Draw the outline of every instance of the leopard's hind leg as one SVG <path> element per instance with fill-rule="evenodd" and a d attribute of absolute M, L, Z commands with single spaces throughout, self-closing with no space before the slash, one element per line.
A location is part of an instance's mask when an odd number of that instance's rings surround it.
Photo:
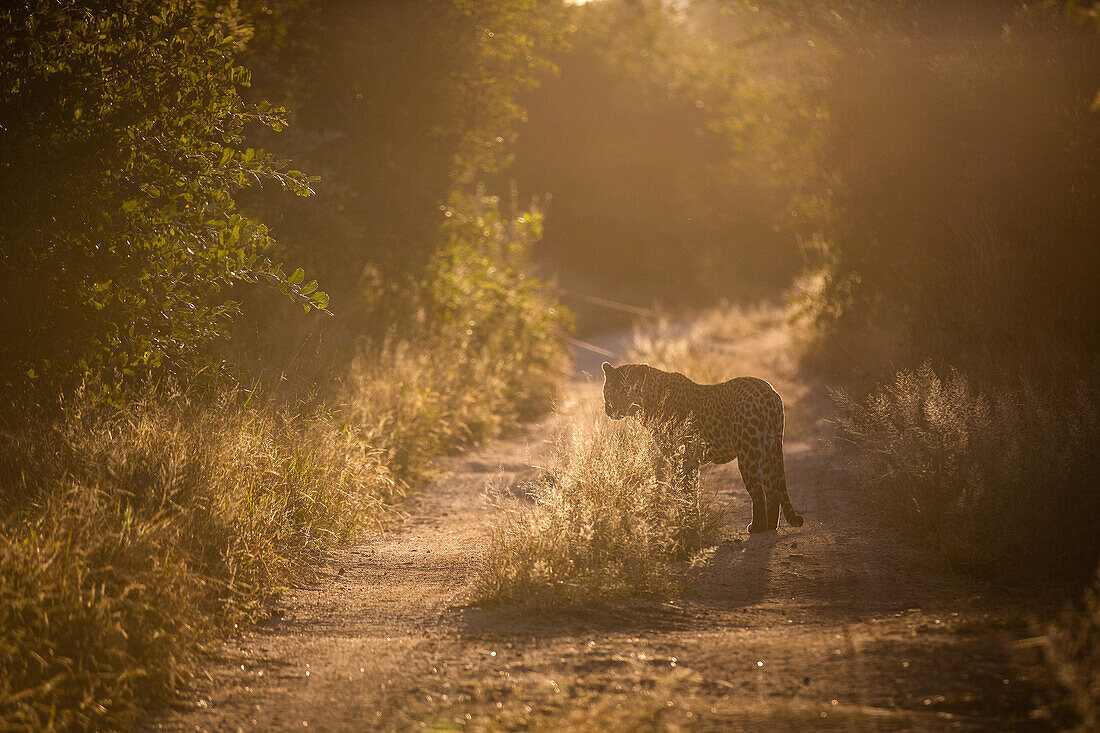
<path fill-rule="evenodd" d="M 779 521 L 781 498 L 780 484 L 782 472 L 782 465 L 781 458 L 777 463 L 773 451 L 768 451 L 763 462 L 764 486 L 766 505 L 767 529 L 776 531 Z"/>
<path fill-rule="evenodd" d="M 781 438 L 769 446 L 768 457 L 768 482 L 766 486 L 770 487 L 774 486 L 773 492 L 777 500 L 777 505 L 774 515 L 774 524 L 768 526 L 778 526 L 778 507 L 782 508 L 783 517 L 791 527 L 800 527 L 805 523 L 802 516 L 796 512 L 789 498 L 786 482 L 782 444 Z M 770 523 L 773 517 L 772 501 L 769 493 L 768 515 Z"/>
<path fill-rule="evenodd" d="M 753 532 L 777 530 L 781 509 L 790 526 L 802 526 L 803 520 L 794 510 L 787 495 L 781 446 L 769 445 L 765 451 L 752 451 L 743 463 L 742 475 L 753 501 L 753 522 L 749 529 Z"/>
<path fill-rule="evenodd" d="M 768 525 L 768 506 L 765 488 L 765 474 L 763 456 L 753 453 L 738 458 L 739 469 L 752 503 L 752 521 L 748 528 L 749 533 L 755 533 L 775 529 L 775 524 Z"/>

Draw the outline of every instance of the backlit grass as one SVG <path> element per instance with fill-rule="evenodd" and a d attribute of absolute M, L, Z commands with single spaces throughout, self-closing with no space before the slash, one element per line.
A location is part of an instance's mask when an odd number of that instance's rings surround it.
<path fill-rule="evenodd" d="M 677 485 L 658 478 L 659 455 L 648 432 L 634 421 L 613 422 L 589 410 L 572 419 L 541 477 L 523 487 L 524 499 L 502 494 L 494 496 L 496 514 L 490 522 L 489 543 L 475 577 L 475 597 L 484 603 L 553 608 L 593 608 L 630 596 L 673 594 L 687 581 L 687 561 L 714 543 L 724 518 L 712 498 L 694 485 Z"/>
<path fill-rule="evenodd" d="M 306 577 L 328 548 L 384 524 L 409 486 L 423 479 L 435 457 L 499 433 L 516 419 L 517 407 L 502 385 L 506 377 L 494 359 L 463 353 L 444 340 L 425 339 L 414 343 L 387 344 L 382 352 L 359 359 L 345 381 L 346 389 L 331 404 L 235 391 L 200 398 L 159 393 L 119 410 L 86 407 L 81 399 L 47 422 L 36 411 L 6 415 L 0 436 L 0 729 L 125 729 L 132 725 L 146 704 L 181 686 L 197 669 L 208 643 L 266 614 L 270 601 L 286 586 Z"/>

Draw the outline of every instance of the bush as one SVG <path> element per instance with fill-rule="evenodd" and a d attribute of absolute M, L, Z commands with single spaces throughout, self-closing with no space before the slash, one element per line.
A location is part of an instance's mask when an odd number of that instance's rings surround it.
<path fill-rule="evenodd" d="M 6 283 L 0 325 L 0 390 L 5 395 L 35 390 L 45 398 L 88 382 L 114 396 L 121 386 L 136 386 L 149 372 L 165 370 L 186 378 L 201 358 L 201 347 L 222 334 L 237 305 L 220 291 L 229 284 L 262 281 L 274 283 L 308 309 L 326 307 L 328 298 L 298 270 L 289 275 L 266 257 L 273 241 L 265 224 L 240 214 L 234 197 L 247 186 L 268 181 L 303 195 L 310 195 L 309 180 L 263 151 L 243 146 L 246 125 L 284 128 L 284 111 L 264 103 L 249 105 L 240 97 L 250 74 L 233 59 L 241 38 L 206 16 L 193 1 L 141 0 L 120 7 L 94 0 L 60 3 L 39 0 L 19 9 L 0 12 L 0 39 L 6 51 L 0 59 L 0 125 L 5 137 L 0 163 L 5 172 L 0 187 L 0 278 Z"/>
<path fill-rule="evenodd" d="M 420 0 L 411 3 L 376 0 L 349 3 L 285 0 L 280 2 L 219 0 L 220 7 L 239 5 L 249 13 L 255 32 L 244 57 L 254 73 L 253 94 L 288 106 L 294 123 L 277 138 L 259 128 L 264 144 L 289 152 L 297 166 L 323 176 L 318 196 L 309 200 L 261 194 L 257 203 L 276 232 L 283 255 L 319 277 L 341 312 L 348 313 L 365 285 L 361 275 L 366 267 L 394 280 L 421 273 L 440 246 L 439 227 L 445 220 L 440 205 L 455 205 L 454 195 L 473 195 L 480 181 L 507 197 L 511 154 L 526 117 L 522 96 L 549 69 L 548 56 L 570 31 L 563 3 L 526 0 Z M 358 334 L 377 335 L 374 318 L 347 325 Z"/>
<path fill-rule="evenodd" d="M 1022 576 L 1072 576 L 1093 569 L 1100 553 L 1095 523 L 1100 514 L 1100 497 L 1095 491 L 1100 462 L 1094 449 L 1100 430 L 1100 398 L 1094 386 L 1083 382 L 1059 394 L 1022 379 L 1012 380 L 1003 377 L 983 391 L 962 373 L 952 371 L 943 379 L 927 364 L 915 372 L 904 370 L 861 402 L 840 391 L 833 392 L 838 407 L 839 445 L 850 458 L 855 477 L 865 491 L 869 505 L 934 542 L 952 565 L 997 578 L 1012 579 Z"/>
<path fill-rule="evenodd" d="M 688 559 L 715 542 L 723 517 L 714 502 L 695 485 L 671 484 L 655 475 L 660 455 L 646 429 L 630 421 L 612 423 L 588 413 L 575 419 L 562 437 L 544 475 L 524 486 L 526 500 L 494 495 L 496 515 L 491 521 L 489 544 L 475 575 L 475 596 L 481 603 L 547 608 L 588 609 L 630 596 L 667 594 L 680 590 L 686 578 L 682 566 L 673 561 Z"/>
<path fill-rule="evenodd" d="M 493 366 L 495 379 L 503 389 L 502 396 L 523 415 L 531 417 L 551 407 L 548 398 L 564 374 L 569 359 L 562 347 L 562 336 L 569 325 L 570 313 L 555 302 L 553 288 L 531 275 L 530 253 L 543 234 L 543 218 L 537 207 L 521 212 L 513 199 L 508 213 L 502 212 L 499 198 L 479 192 L 473 196 L 454 196 L 447 210 L 448 223 L 441 229 L 445 240 L 430 264 L 426 288 L 430 302 L 430 325 L 439 332 L 453 335 L 460 351 Z"/>
<path fill-rule="evenodd" d="M 1079 718 L 1079 731 L 1091 731 L 1100 729 L 1100 567 L 1096 579 L 1086 591 L 1083 602 L 1078 608 L 1067 611 L 1060 620 L 1049 628 L 1043 638 L 1048 662 L 1067 692 Z"/>

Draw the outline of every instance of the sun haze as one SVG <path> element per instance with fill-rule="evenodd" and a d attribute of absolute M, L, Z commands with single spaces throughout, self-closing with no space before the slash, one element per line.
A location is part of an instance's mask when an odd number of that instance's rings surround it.
<path fill-rule="evenodd" d="M 1100 630 L 1100 371 L 1100 38 L 1097 3 L 1006 0 L 358 0 L 139 0 L 31 0 L 0 11 L 0 730 L 821 730 L 1100 730 L 1097 677 Z"/>

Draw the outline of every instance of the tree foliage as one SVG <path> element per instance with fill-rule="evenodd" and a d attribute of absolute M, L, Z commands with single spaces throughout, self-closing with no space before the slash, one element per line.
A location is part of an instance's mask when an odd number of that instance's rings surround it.
<path fill-rule="evenodd" d="M 249 294 L 248 314 L 233 326 L 233 348 L 262 348 L 279 376 L 285 368 L 303 374 L 312 364 L 344 365 L 366 343 L 379 350 L 395 338 L 413 340 L 425 337 L 464 341 L 471 315 L 484 334 L 496 323 L 526 324 L 539 332 L 510 330 L 513 340 L 478 338 L 471 359 L 489 353 L 505 375 L 514 367 L 524 373 L 513 380 L 519 385 L 541 369 L 551 349 L 560 364 L 559 322 L 550 289 L 531 275 L 529 251 L 536 247 L 542 229 L 528 228 L 513 237 L 526 205 L 508 197 L 511 157 L 526 116 L 523 95 L 550 69 L 549 56 L 570 31 L 566 9 L 560 0 L 428 0 L 396 3 L 389 0 L 336 3 L 297 0 L 292 3 L 241 2 L 251 15 L 252 35 L 242 57 L 256 73 L 250 93 L 286 104 L 293 123 L 278 143 L 299 165 L 323 176 L 316 196 L 305 201 L 252 191 L 241 202 L 278 230 L 280 255 L 313 271 L 342 306 L 334 318 L 297 321 L 325 351 L 325 359 L 297 359 L 301 339 L 288 337 L 271 296 L 259 290 Z M 272 146 L 270 131 L 257 128 L 254 143 Z M 526 212 L 530 221 L 542 220 L 535 209 Z"/>
<path fill-rule="evenodd" d="M 821 188 L 829 190 L 829 215 L 814 223 L 823 234 L 823 267 L 806 301 L 822 335 L 819 345 L 846 363 L 854 357 L 876 375 L 898 365 L 915 365 L 927 358 L 965 368 L 975 377 L 1002 369 L 1040 371 L 1065 383 L 1067 368 L 1089 368 L 1098 355 L 1096 278 L 1100 271 L 1100 255 L 1094 243 L 1100 223 L 1100 125 L 1091 109 L 1100 65 L 1100 39 L 1092 28 L 1067 21 L 1059 4 L 1028 6 L 939 3 L 912 13 L 920 21 L 904 33 L 891 31 L 845 43 L 828 89 L 829 126 L 815 157 L 823 174 Z"/>
<path fill-rule="evenodd" d="M 253 91 L 286 104 L 295 123 L 279 143 L 298 164 L 322 176 L 324 183 L 314 200 L 272 204 L 266 196 L 258 203 L 280 234 L 280 245 L 293 258 L 317 273 L 342 301 L 362 290 L 364 268 L 397 278 L 422 270 L 438 248 L 445 206 L 456 206 L 452 193 L 475 196 L 478 183 L 508 168 L 511 150 L 525 115 L 520 94 L 531 87 L 548 64 L 546 57 L 568 31 L 561 0 L 420 0 L 413 2 L 373 0 L 351 3 L 302 2 L 274 6 L 275 12 L 252 10 L 254 36 L 245 53 L 256 73 Z"/>
<path fill-rule="evenodd" d="M 302 196 L 311 195 L 310 180 L 270 154 L 244 145 L 245 126 L 258 124 L 277 131 L 286 125 L 284 111 L 265 103 L 247 104 L 240 95 L 250 73 L 233 58 L 238 41 L 231 28 L 185 0 L 141 0 L 122 5 L 92 0 L 41 1 L 0 14 L 0 137 L 0 271 L 3 338 L 0 342 L 0 379 L 5 389 L 70 388 L 86 382 L 112 396 L 134 379 L 161 369 L 179 373 L 197 365 L 201 346 L 221 335 L 238 306 L 222 290 L 235 284 L 268 281 L 309 309 L 325 309 L 329 298 L 299 270 L 288 273 L 266 255 L 273 242 L 266 225 L 239 212 L 234 197 L 243 188 L 269 182 Z"/>

